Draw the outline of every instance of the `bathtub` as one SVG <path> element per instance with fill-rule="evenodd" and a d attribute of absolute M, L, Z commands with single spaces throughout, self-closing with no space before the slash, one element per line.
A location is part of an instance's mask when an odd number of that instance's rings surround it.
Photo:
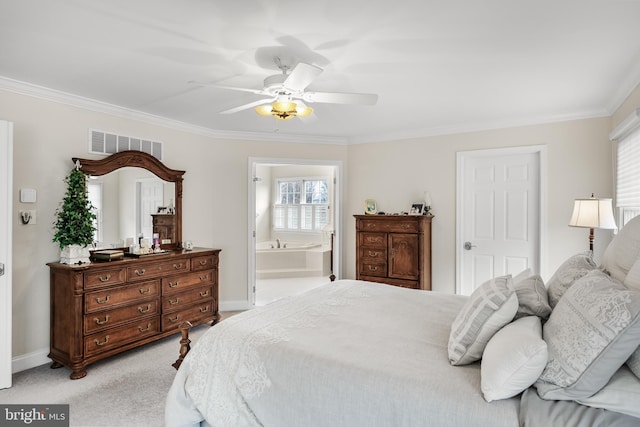
<path fill-rule="evenodd" d="M 320 243 L 311 242 L 307 243 L 293 242 L 280 242 L 280 249 L 275 240 L 256 243 L 256 279 L 264 279 L 294 277 L 327 276 L 331 274 L 330 268 L 331 258 L 331 254 L 330 247 L 324 246 Z"/>

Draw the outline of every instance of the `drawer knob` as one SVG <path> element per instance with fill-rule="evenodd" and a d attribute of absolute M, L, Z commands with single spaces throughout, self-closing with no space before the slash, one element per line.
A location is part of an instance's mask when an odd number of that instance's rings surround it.
<path fill-rule="evenodd" d="M 151 323 L 148 323 L 147 327 L 145 328 L 140 327 L 142 326 L 138 326 L 139 332 L 145 332 L 149 331 L 151 327 Z"/>
<path fill-rule="evenodd" d="M 105 339 L 102 342 L 97 339 L 94 339 L 94 343 L 99 346 L 102 346 L 108 343 L 109 341 L 109 335 L 106 335 Z"/>
<path fill-rule="evenodd" d="M 208 261 L 206 260 L 200 260 L 199 262 L 200 266 L 204 266 L 207 265 Z"/>
<path fill-rule="evenodd" d="M 205 276 L 199 276 L 200 281 L 204 281 L 208 280 L 208 275 L 203 275 Z"/>
<path fill-rule="evenodd" d="M 209 307 L 207 306 L 203 306 L 205 307 L 200 307 L 200 312 L 203 313 L 207 312 L 209 311 Z"/>
<path fill-rule="evenodd" d="M 170 280 L 169 285 L 170 288 L 174 288 L 178 286 L 179 282 L 177 279 L 175 282 L 171 282 Z"/>
<path fill-rule="evenodd" d="M 175 318 L 169 318 L 169 320 L 173 323 L 177 322 L 179 320 L 180 316 L 178 315 L 176 315 Z"/>
<path fill-rule="evenodd" d="M 378 227 L 377 226 L 376 223 L 368 223 L 367 222 L 366 227 L 370 229 L 374 229 Z"/>
<path fill-rule="evenodd" d="M 145 269 L 142 269 L 140 270 L 137 269 L 134 271 L 137 276 L 141 276 L 145 274 Z"/>
<path fill-rule="evenodd" d="M 110 299 L 110 295 L 108 295 L 103 299 L 99 298 L 101 297 L 96 297 L 95 299 L 98 304 L 103 304 L 107 303 Z"/>
<path fill-rule="evenodd" d="M 368 267 L 369 271 L 377 271 L 378 269 L 378 267 L 377 266 L 373 266 L 369 265 Z"/>
<path fill-rule="evenodd" d="M 168 300 L 169 304 L 172 305 L 178 304 L 180 300 L 181 299 L 177 298 L 174 300 Z"/>
<path fill-rule="evenodd" d="M 108 274 L 107 275 L 103 277 L 104 276 L 98 276 L 99 281 L 102 282 L 106 282 L 110 280 L 111 276 L 112 275 Z"/>
<path fill-rule="evenodd" d="M 151 288 L 149 287 L 145 290 L 142 288 L 139 289 L 140 294 L 145 295 L 147 295 L 151 293 Z"/>
<path fill-rule="evenodd" d="M 103 325 L 107 323 L 109 320 L 110 316 L 108 315 L 106 315 L 104 319 L 105 320 L 101 320 L 96 317 L 97 318 L 94 318 L 95 323 L 99 325 Z"/>
<path fill-rule="evenodd" d="M 151 305 L 149 304 L 147 304 L 147 308 L 145 309 L 139 305 L 138 310 L 140 313 L 146 313 L 150 311 L 151 309 Z"/>
<path fill-rule="evenodd" d="M 375 251 L 369 251 L 368 253 L 370 257 L 378 257 L 380 253 L 381 252 Z"/>
<path fill-rule="evenodd" d="M 177 270 L 181 269 L 183 268 L 183 264 L 181 263 L 177 264 L 173 264 L 173 268 Z"/>
<path fill-rule="evenodd" d="M 201 291 L 200 294 L 201 297 L 205 297 L 209 295 L 209 290 L 205 290 L 207 291 Z"/>

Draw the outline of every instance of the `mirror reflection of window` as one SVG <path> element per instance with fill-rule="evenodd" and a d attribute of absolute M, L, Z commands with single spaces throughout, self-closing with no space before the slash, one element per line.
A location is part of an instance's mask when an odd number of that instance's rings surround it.
<path fill-rule="evenodd" d="M 103 196 L 103 182 L 92 177 L 89 181 L 87 189 L 88 189 L 88 198 L 92 205 L 96 218 L 94 222 L 95 229 L 94 234 L 94 242 L 102 242 L 103 228 L 102 216 Z"/>

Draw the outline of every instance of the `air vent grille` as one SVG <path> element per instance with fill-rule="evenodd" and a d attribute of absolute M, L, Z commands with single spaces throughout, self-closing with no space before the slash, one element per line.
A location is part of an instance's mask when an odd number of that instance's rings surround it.
<path fill-rule="evenodd" d="M 162 161 L 162 142 L 130 136 L 120 135 L 99 130 L 94 129 L 90 129 L 89 140 L 89 152 L 97 154 L 112 154 L 123 151 L 132 150 L 141 151 L 149 154 Z"/>

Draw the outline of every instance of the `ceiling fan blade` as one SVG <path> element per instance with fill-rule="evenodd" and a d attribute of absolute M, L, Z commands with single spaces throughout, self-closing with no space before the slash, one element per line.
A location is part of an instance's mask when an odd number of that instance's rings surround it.
<path fill-rule="evenodd" d="M 322 68 L 312 65 L 304 63 L 298 63 L 289 74 L 283 83 L 283 87 L 296 92 L 300 92 L 304 90 L 318 75 L 322 73 Z"/>
<path fill-rule="evenodd" d="M 348 104 L 371 105 L 375 105 L 378 99 L 378 94 L 347 93 L 329 92 L 306 92 L 301 96 L 304 100 L 311 103 L 315 102 L 322 103 Z"/>
<path fill-rule="evenodd" d="M 194 81 L 188 81 L 189 84 L 199 85 L 202 86 L 206 86 L 223 89 L 247 92 L 260 95 L 268 94 L 262 89 L 255 89 L 235 87 L 229 86 L 219 85 L 214 83 Z"/>
<path fill-rule="evenodd" d="M 226 110 L 219 112 L 219 114 L 231 114 L 252 108 L 262 105 L 270 103 L 275 101 L 275 98 L 270 98 L 266 99 L 263 99 L 246 104 Z"/>

